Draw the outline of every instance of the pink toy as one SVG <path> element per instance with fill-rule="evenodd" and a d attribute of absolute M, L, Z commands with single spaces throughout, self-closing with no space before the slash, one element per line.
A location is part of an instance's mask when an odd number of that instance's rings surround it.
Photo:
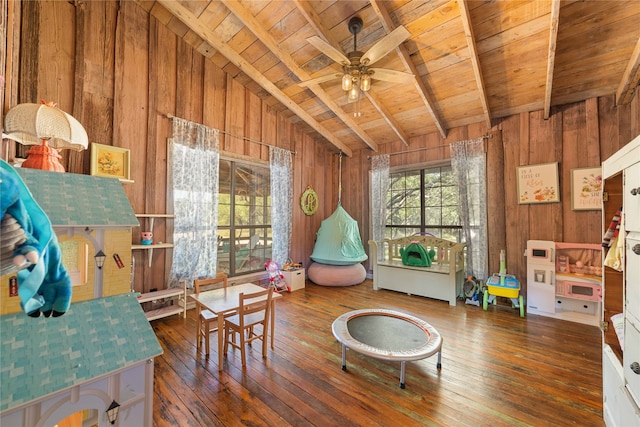
<path fill-rule="evenodd" d="M 276 291 L 286 290 L 290 293 L 290 289 L 284 281 L 284 276 L 281 271 L 279 266 L 276 262 L 272 260 L 268 260 L 264 265 L 265 269 L 269 273 L 269 277 L 270 285 L 273 285 Z"/>

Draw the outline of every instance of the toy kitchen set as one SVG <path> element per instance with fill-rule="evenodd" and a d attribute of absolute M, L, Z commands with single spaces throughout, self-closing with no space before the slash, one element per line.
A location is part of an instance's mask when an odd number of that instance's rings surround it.
<path fill-rule="evenodd" d="M 527 245 L 527 313 L 540 315 L 592 325 L 599 326 L 601 314 L 602 294 L 602 248 L 600 244 L 558 242 L 535 240 L 528 240 Z"/>

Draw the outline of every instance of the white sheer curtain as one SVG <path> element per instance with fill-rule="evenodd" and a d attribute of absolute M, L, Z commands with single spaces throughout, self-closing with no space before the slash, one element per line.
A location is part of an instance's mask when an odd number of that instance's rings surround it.
<path fill-rule="evenodd" d="M 372 239 L 376 241 L 383 240 L 385 235 L 387 194 L 389 185 L 390 156 L 386 154 L 382 155 L 373 156 L 371 160 L 372 164 L 371 175 L 371 209 Z M 378 261 L 382 260 L 383 254 L 381 250 L 378 254 Z"/>
<path fill-rule="evenodd" d="M 290 151 L 274 147 L 269 147 L 270 167 L 271 205 L 272 249 L 272 260 L 276 262 L 281 266 L 286 262 L 289 257 L 292 222 L 292 155 Z"/>
<path fill-rule="evenodd" d="M 218 189 L 219 175 L 219 153 L 218 149 L 219 131 L 200 124 L 173 117 L 173 137 L 170 145 L 171 173 L 170 177 L 173 190 L 173 202 L 175 214 L 173 260 L 170 276 L 171 286 L 176 286 L 182 281 L 189 283 L 197 278 L 216 275 L 217 257 Z"/>
<path fill-rule="evenodd" d="M 452 169 L 459 189 L 460 201 L 459 213 L 462 221 L 463 231 L 467 245 L 466 275 L 474 275 L 477 279 L 485 280 L 488 276 L 487 228 L 486 185 L 486 156 L 484 146 L 484 137 L 471 140 L 458 141 L 450 145 Z"/>

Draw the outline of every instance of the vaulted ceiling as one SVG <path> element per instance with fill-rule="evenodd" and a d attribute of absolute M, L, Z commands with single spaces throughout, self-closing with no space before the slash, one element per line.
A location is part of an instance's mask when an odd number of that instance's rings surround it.
<path fill-rule="evenodd" d="M 450 128 L 481 122 L 489 126 L 499 118 L 523 112 L 542 110 L 547 118 L 553 106 L 571 103 L 598 96 L 615 95 L 617 104 L 629 103 L 640 80 L 640 1 L 562 0 L 505 0 L 483 1 L 451 0 L 350 0 L 346 1 L 266 0 L 157 0 L 139 1 L 140 5 L 159 18 L 190 44 L 276 109 L 317 137 L 324 139 L 349 156 L 355 150 L 366 148 L 376 151 L 380 145 L 398 141 L 408 144 L 410 138 L 435 132 L 445 137 Z M 358 15 L 365 25 L 357 37 L 357 50 L 364 52 L 402 25 L 410 32 L 405 40 L 375 63 L 375 67 L 414 74 L 415 79 L 399 83 L 373 79 L 371 89 L 356 102 L 349 102 L 341 88 L 340 78 L 302 87 L 299 83 L 319 76 L 342 74 L 343 68 L 307 40 L 314 35 L 345 55 L 354 50 L 354 37 L 348 27 L 349 19 Z M 361 117 L 353 117 L 357 108 Z"/>

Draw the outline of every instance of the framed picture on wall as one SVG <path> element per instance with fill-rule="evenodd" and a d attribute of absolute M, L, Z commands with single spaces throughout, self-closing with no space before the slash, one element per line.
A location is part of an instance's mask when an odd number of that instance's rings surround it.
<path fill-rule="evenodd" d="M 601 167 L 591 167 L 589 168 L 581 168 L 571 169 L 571 208 L 574 210 L 600 210 L 602 206 L 602 174 Z"/>
<path fill-rule="evenodd" d="M 558 162 L 517 167 L 518 204 L 533 204 L 559 202 Z"/>
<path fill-rule="evenodd" d="M 124 181 L 130 181 L 130 150 L 125 148 L 116 147 L 95 143 L 91 143 L 91 168 L 90 173 L 94 176 L 117 178 Z"/>

